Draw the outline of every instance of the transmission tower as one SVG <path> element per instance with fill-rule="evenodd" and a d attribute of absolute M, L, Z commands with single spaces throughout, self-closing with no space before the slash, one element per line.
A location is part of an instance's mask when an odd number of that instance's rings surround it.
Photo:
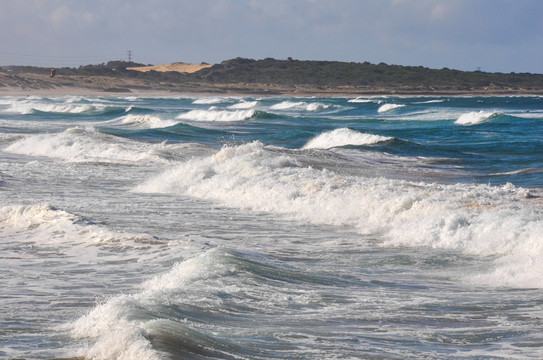
<path fill-rule="evenodd" d="M 132 51 L 130 50 L 126 51 L 128 52 L 128 62 L 131 62 L 132 61 L 131 54 L 132 56 Z"/>

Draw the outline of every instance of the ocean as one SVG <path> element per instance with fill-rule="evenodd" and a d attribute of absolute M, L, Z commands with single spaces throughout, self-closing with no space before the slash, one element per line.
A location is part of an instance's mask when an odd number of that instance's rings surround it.
<path fill-rule="evenodd" d="M 543 98 L 538 96 L 500 97 L 279 97 L 0 96 L 0 359 L 539 359 L 543 358 Z"/>

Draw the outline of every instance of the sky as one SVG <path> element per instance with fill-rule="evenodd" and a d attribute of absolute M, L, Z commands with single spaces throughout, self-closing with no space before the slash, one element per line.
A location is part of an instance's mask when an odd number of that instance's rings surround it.
<path fill-rule="evenodd" d="M 455 69 L 470 71 L 543 73 L 543 1 L 539 0 L 0 0 L 0 65 L 33 65 L 51 67 L 76 66 L 130 59 L 143 64 L 166 64 L 174 62 L 200 63 L 205 62 L 212 64 L 238 57 L 261 59 L 269 57 L 279 59 L 318 60 L 381 63 Z"/>

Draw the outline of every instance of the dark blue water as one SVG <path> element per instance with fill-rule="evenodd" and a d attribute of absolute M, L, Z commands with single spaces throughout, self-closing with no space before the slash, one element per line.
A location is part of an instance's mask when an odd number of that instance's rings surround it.
<path fill-rule="evenodd" d="M 244 98 L 248 109 L 232 109 L 241 99 L 223 99 L 214 104 L 194 104 L 192 99 L 164 99 L 158 102 L 142 100 L 127 112 L 140 115 L 149 114 L 162 118 L 172 118 L 198 110 L 192 118 L 181 119 L 179 124 L 159 129 L 122 130 L 100 125 L 100 131 L 124 137 L 151 141 L 196 142 L 218 147 L 224 144 L 239 144 L 255 141 L 284 148 L 295 149 L 301 148 L 313 137 L 338 128 L 346 128 L 366 134 L 372 134 L 395 138 L 393 140 L 365 145 L 343 145 L 339 146 L 406 157 L 422 157 L 432 159 L 442 159 L 441 164 L 464 169 L 467 174 L 461 181 L 500 185 L 509 182 L 515 185 L 529 187 L 543 187 L 543 100 L 539 97 L 502 97 L 400 98 L 387 97 L 364 99 L 362 103 L 345 98 Z M 113 118 L 119 115 L 110 109 L 101 113 L 100 118 Z M 382 105 L 392 104 L 402 106 L 389 111 L 379 112 Z M 461 116 L 469 116 L 474 122 L 463 124 L 456 123 Z M 221 112 L 232 112 L 227 116 Z"/>

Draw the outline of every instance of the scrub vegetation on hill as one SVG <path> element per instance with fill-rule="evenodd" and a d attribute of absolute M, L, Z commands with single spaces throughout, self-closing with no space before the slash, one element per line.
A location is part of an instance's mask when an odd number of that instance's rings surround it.
<path fill-rule="evenodd" d="M 258 83 L 274 83 L 284 85 L 290 85 L 303 84 L 325 86 L 349 86 L 411 88 L 462 89 L 481 88 L 493 86 L 532 89 L 543 89 L 543 75 L 508 73 L 488 73 L 479 71 L 467 72 L 444 68 L 439 70 L 421 67 L 380 64 L 326 61 L 273 60 L 275 59 L 254 60 L 237 58 L 232 60 L 225 61 L 210 68 L 204 69 L 195 74 L 205 81 L 233 83 L 237 82 Z"/>
<path fill-rule="evenodd" d="M 321 87 L 350 87 L 362 89 L 386 89 L 400 92 L 421 91 L 463 91 L 508 90 L 543 91 L 543 75 L 527 73 L 490 73 L 478 71 L 469 72 L 449 69 L 432 69 L 420 66 L 403 66 L 397 65 L 329 61 L 306 61 L 290 59 L 278 60 L 270 58 L 259 60 L 237 58 L 222 62 L 193 73 L 165 72 L 150 71 L 144 72 L 126 69 L 147 65 L 132 62 L 112 61 L 105 64 L 81 66 L 77 68 L 57 68 L 57 75 L 84 76 L 101 76 L 140 79 L 150 82 L 164 82 L 178 84 L 187 82 L 209 84 L 260 84 L 290 86 L 306 85 Z M 20 73 L 33 73 L 48 74 L 51 68 L 20 66 L 1 67 L 3 72 Z"/>

